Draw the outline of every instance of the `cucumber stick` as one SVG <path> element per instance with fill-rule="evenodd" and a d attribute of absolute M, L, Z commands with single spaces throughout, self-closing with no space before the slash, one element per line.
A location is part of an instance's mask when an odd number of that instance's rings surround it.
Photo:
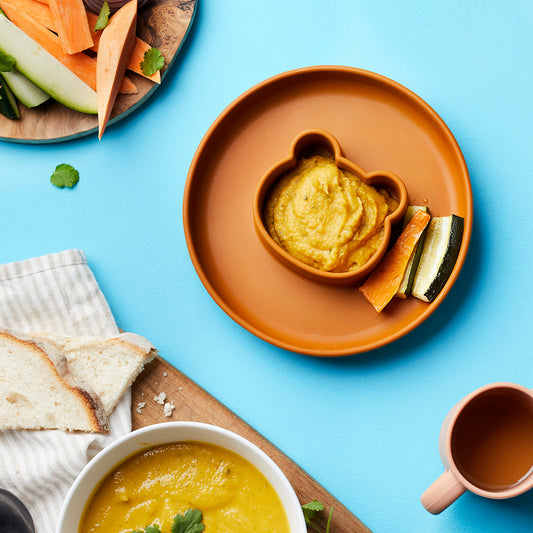
<path fill-rule="evenodd" d="M 464 218 L 453 214 L 449 216 L 432 218 L 426 231 L 425 241 L 412 288 L 412 295 L 426 302 L 432 302 L 438 295 L 446 283 L 454 268 L 461 246 L 464 227 Z"/>
<path fill-rule="evenodd" d="M 11 71 L 2 73 L 3 78 L 17 99 L 28 108 L 35 107 L 50 99 L 50 96 L 34 84 L 27 78 L 15 69 Z"/>
<path fill-rule="evenodd" d="M 97 101 L 96 92 L 68 69 L 60 62 L 4 16 L 0 16 L 0 49 L 16 58 L 16 69 L 55 100 L 69 108 L 86 113 L 97 114 Z"/>

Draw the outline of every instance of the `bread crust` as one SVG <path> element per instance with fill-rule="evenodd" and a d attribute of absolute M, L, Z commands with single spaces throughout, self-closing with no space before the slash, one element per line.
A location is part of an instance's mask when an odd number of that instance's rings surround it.
<path fill-rule="evenodd" d="M 70 337 L 47 332 L 22 333 L 0 328 L 0 365 L 2 360 L 2 345 L 8 342 L 16 343 L 48 368 L 48 372 L 52 372 L 62 389 L 70 394 L 71 398 L 83 405 L 83 410 L 89 422 L 82 431 L 99 432 L 107 432 L 109 428 L 109 417 L 119 400 L 144 368 L 159 352 L 145 337 L 132 333 L 122 333 L 113 338 L 103 339 L 88 336 L 78 337 Z M 2 383 L 2 376 L 0 371 L 0 429 L 52 429 L 51 425 L 44 422 L 29 424 L 22 422 L 7 422 L 11 417 L 1 410 L 9 408 L 9 398 L 1 397 L 11 390 L 19 399 L 23 398 L 24 378 L 21 383 L 10 384 L 9 390 Z M 58 420 L 56 429 L 76 430 L 70 427 L 62 427 Z M 9 362 L 4 360 L 6 373 L 9 369 Z M 23 387 L 17 393 L 17 387 Z"/>
<path fill-rule="evenodd" d="M 96 337 L 86 336 L 76 338 L 57 335 L 46 332 L 32 332 L 30 337 L 59 352 L 66 358 L 68 372 L 75 376 L 78 381 L 86 385 L 88 389 L 93 390 L 101 400 L 106 414 L 110 415 L 121 397 L 148 363 L 158 355 L 156 348 L 145 338 L 139 335 L 131 333 L 122 333 L 118 336 L 105 339 L 100 339 Z"/>
<path fill-rule="evenodd" d="M 41 367 L 43 377 L 49 378 L 75 402 L 79 404 L 87 419 L 77 427 L 61 427 L 60 418 L 60 413 L 62 406 L 58 406 L 57 424 L 43 422 L 29 426 L 19 417 L 14 418 L 7 413 L 0 411 L 0 429 L 63 429 L 69 431 L 84 431 L 102 433 L 109 432 L 109 421 L 104 412 L 103 406 L 95 394 L 76 381 L 75 377 L 69 374 L 64 356 L 26 335 L 13 333 L 0 329 L 0 351 L 9 349 L 9 345 L 13 348 L 24 351 L 28 358 L 33 359 L 35 365 L 44 365 Z M 4 379 L 0 381 L 0 406 L 7 409 L 16 402 L 9 398 L 23 397 L 29 384 L 24 382 L 8 382 L 9 368 L 3 368 Z M 8 366 L 7 360 L 4 364 Z"/>

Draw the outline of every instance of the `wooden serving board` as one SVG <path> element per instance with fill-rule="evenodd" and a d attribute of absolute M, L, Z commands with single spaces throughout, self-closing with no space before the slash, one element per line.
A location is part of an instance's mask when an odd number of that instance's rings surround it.
<path fill-rule="evenodd" d="M 315 499 L 324 504 L 326 510 L 316 515 L 316 524 L 325 532 L 329 508 L 334 507 L 330 529 L 330 533 L 367 533 L 371 532 L 364 524 L 322 486 L 269 441 L 198 385 L 163 359 L 158 357 L 148 365 L 133 385 L 132 413 L 133 429 L 164 422 L 182 420 L 209 423 L 228 429 L 248 439 L 270 456 L 283 471 L 293 486 L 301 503 L 306 503 Z M 169 402 L 173 402 L 175 409 L 170 418 L 164 415 L 163 407 L 153 399 L 164 391 Z M 140 402 L 147 404 L 141 409 L 137 409 Z"/>
<path fill-rule="evenodd" d="M 49 101 L 31 110 L 19 103 L 20 119 L 10 120 L 0 114 L 0 140 L 27 143 L 47 143 L 64 141 L 97 132 L 98 121 L 96 116 L 77 112 L 67 108 L 49 99 Z M 160 49 L 165 59 L 165 65 L 162 70 L 161 84 L 163 84 L 168 71 L 186 38 L 195 16 L 198 0 L 149 0 L 147 4 L 138 11 L 137 35 L 152 46 Z M 127 76 L 134 82 L 138 89 L 138 93 L 129 95 L 118 95 L 108 126 L 127 116 L 147 101 L 160 86 L 135 73 L 128 71 Z"/>

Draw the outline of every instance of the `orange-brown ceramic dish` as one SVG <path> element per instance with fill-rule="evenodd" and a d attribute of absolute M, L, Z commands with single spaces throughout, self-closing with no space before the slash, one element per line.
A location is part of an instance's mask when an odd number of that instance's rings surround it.
<path fill-rule="evenodd" d="M 434 110 L 415 94 L 396 82 L 372 72 L 342 66 L 315 66 L 283 73 L 260 83 L 241 95 L 222 112 L 201 141 L 191 164 L 184 191 L 183 216 L 185 237 L 192 262 L 203 285 L 222 310 L 244 328 L 261 339 L 284 349 L 315 356 L 339 356 L 364 352 L 385 346 L 411 331 L 431 316 L 450 292 L 464 264 L 471 236 L 473 217 L 472 195 L 468 171 L 460 149 L 450 130 Z M 331 286 L 306 279 L 281 264 L 262 245 L 255 232 L 251 207 L 258 182 L 273 163 L 284 158 L 293 139 L 306 129 L 322 129 L 330 132 L 338 139 L 346 158 L 355 162 L 368 172 L 384 169 L 401 177 L 407 188 L 410 204 L 427 205 L 434 216 L 454 214 L 464 217 L 465 223 L 462 245 L 452 274 L 439 296 L 430 304 L 411 298 L 392 302 L 378 315 L 356 288 Z"/>
<path fill-rule="evenodd" d="M 253 207 L 253 217 L 255 229 L 262 244 L 271 255 L 289 268 L 303 276 L 314 281 L 331 285 L 353 285 L 363 279 L 374 269 L 384 256 L 389 244 L 393 225 L 401 221 L 407 207 L 408 198 L 405 186 L 399 177 L 390 172 L 382 171 L 366 172 L 351 161 L 343 157 L 341 146 L 335 137 L 329 132 L 317 128 L 300 133 L 292 142 L 287 156 L 273 165 L 260 180 L 254 196 Z M 282 175 L 294 168 L 303 154 L 323 151 L 332 155 L 338 168 L 348 171 L 369 185 L 384 187 L 398 202 L 398 207 L 386 217 L 384 224 L 384 233 L 382 241 L 376 252 L 365 264 L 358 268 L 347 272 L 329 272 L 314 268 L 293 257 L 273 240 L 264 225 L 263 213 L 265 200 L 271 188 Z"/>

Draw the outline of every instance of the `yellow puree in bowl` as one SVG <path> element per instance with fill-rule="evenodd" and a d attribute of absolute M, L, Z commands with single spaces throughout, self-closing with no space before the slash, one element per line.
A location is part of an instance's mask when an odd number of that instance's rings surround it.
<path fill-rule="evenodd" d="M 266 478 L 249 462 L 231 451 L 214 445 L 190 441 L 163 445 L 148 450 L 128 459 L 104 478 L 89 502 L 82 518 L 78 533 L 130 533 L 137 529 L 143 531 L 147 525 L 158 524 L 163 533 L 169 533 L 174 516 L 189 509 L 200 509 L 204 514 L 205 533 L 290 533 L 288 520 L 279 498 Z"/>
<path fill-rule="evenodd" d="M 387 192 L 366 184 L 356 176 L 337 167 L 333 158 L 317 155 L 299 160 L 296 166 L 277 181 L 267 196 L 263 215 L 266 229 L 274 240 L 291 255 L 310 266 L 329 272 L 347 272 L 364 265 L 377 250 L 383 238 L 385 217 L 399 205 Z"/>

